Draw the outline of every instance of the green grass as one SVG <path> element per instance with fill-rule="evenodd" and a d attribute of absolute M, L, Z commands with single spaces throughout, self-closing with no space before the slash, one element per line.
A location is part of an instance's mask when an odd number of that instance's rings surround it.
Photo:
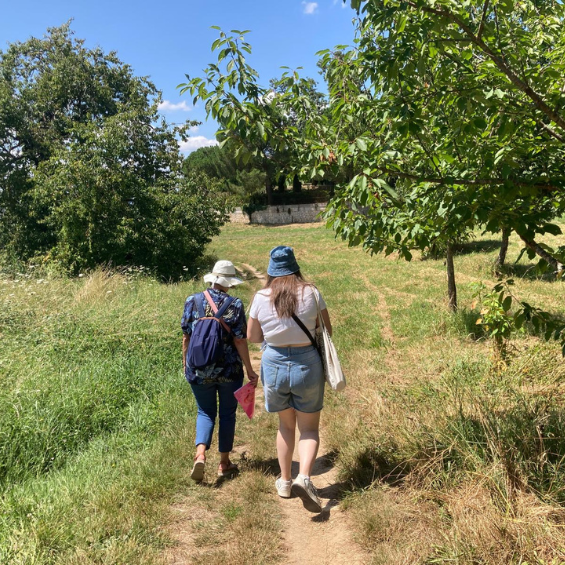
<path fill-rule="evenodd" d="M 98 562 L 106 554 L 131 563 L 163 543 L 153 531 L 160 513 L 144 515 L 154 502 L 186 485 L 185 469 L 189 462 L 190 431 L 185 424 L 194 417 L 194 405 L 179 368 L 179 331 L 177 327 L 184 295 L 192 290 L 192 285 L 165 286 L 146 279 L 129 280 L 122 276 L 107 277 L 97 272 L 90 278 L 74 281 L 55 279 L 40 284 L 32 278 L 3 284 L 2 354 L 0 413 L 0 562 L 21 563 L 68 563 L 82 555 L 83 562 Z"/>
<path fill-rule="evenodd" d="M 196 282 L 167 286 L 147 278 L 130 278 L 98 272 L 79 280 L 53 279 L 40 282 L 35 278 L 5 279 L 0 287 L 2 352 L 0 369 L 0 563 L 143 563 L 160 562 L 163 549 L 172 542 L 162 529 L 169 519 L 171 497 L 194 488 L 186 471 L 192 466 L 195 408 L 193 397 L 181 371 L 181 346 L 180 319 L 185 297 L 200 287 Z"/>

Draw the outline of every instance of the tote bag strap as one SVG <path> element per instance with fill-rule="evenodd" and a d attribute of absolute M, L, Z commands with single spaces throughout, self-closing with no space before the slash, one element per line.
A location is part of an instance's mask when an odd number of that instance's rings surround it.
<path fill-rule="evenodd" d="M 317 343 L 310 332 L 300 319 L 293 313 L 292 318 L 308 337 L 313 346 L 319 351 L 319 348 Z M 318 326 L 323 329 L 324 327 L 323 319 L 322 318 L 318 298 L 316 293 L 318 289 L 313 285 L 311 285 L 316 302 L 317 306 L 317 314 Z"/>
<path fill-rule="evenodd" d="M 318 324 L 320 328 L 324 329 L 326 327 L 325 326 L 321 312 L 321 310 L 318 295 L 317 293 L 319 292 L 317 288 L 316 287 L 312 285 L 313 287 L 313 292 L 317 307 L 317 314 Z"/>

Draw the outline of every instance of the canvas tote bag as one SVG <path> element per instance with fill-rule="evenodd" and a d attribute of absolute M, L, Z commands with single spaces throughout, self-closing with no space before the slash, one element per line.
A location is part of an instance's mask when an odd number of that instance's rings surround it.
<path fill-rule="evenodd" d="M 342 391 L 346 385 L 346 380 L 342 370 L 335 346 L 324 323 L 316 290 L 314 290 L 314 295 L 317 305 L 318 326 L 316 329 L 315 339 L 323 362 L 326 381 L 333 390 L 338 391 Z"/>
<path fill-rule="evenodd" d="M 325 378 L 327 383 L 333 390 L 340 391 L 344 389 L 346 385 L 346 380 L 343 374 L 336 349 L 322 318 L 318 297 L 316 293 L 317 288 L 313 290 L 317 306 L 317 313 L 318 325 L 315 332 L 315 339 L 310 332 L 298 317 L 293 313 L 292 318 L 309 338 L 312 344 L 318 351 L 322 361 Z"/>

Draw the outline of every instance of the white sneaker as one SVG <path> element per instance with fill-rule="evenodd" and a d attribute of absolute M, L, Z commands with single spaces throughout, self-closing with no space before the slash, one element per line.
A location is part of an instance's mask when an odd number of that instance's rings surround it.
<path fill-rule="evenodd" d="M 280 477 L 276 480 L 275 484 L 277 491 L 278 495 L 283 498 L 290 498 L 291 494 L 291 486 L 292 482 L 291 480 L 285 481 Z"/>
<path fill-rule="evenodd" d="M 306 510 L 318 513 L 322 511 L 321 503 L 316 490 L 309 477 L 299 474 L 292 484 L 291 491 L 302 499 L 303 504 Z"/>

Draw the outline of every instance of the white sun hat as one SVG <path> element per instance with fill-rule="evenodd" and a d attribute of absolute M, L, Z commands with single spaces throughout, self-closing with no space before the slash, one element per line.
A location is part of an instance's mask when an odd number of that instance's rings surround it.
<path fill-rule="evenodd" d="M 215 264 L 211 273 L 206 274 L 203 278 L 206 283 L 217 284 L 223 287 L 229 288 L 243 283 L 244 281 L 236 277 L 236 271 L 232 262 L 225 260 L 220 260 Z"/>

